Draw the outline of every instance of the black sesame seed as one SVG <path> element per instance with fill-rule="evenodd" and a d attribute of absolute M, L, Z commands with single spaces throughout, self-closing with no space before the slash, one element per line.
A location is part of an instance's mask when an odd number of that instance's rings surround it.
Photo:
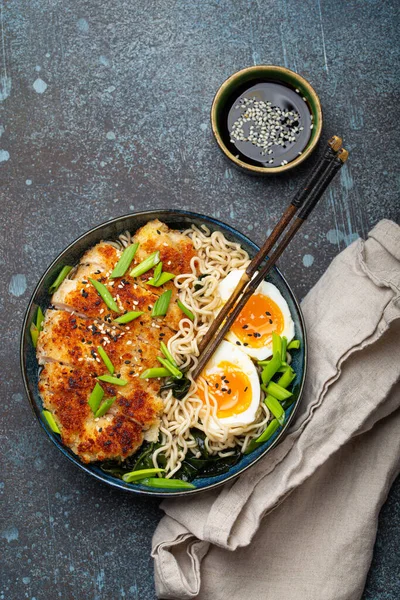
<path fill-rule="evenodd" d="M 121 377 L 121 374 L 117 374 L 116 377 L 119 378 Z"/>
<path fill-rule="evenodd" d="M 231 389 L 228 389 L 228 392 L 226 392 L 230 395 L 232 391 Z"/>
<path fill-rule="evenodd" d="M 242 329 L 247 329 L 248 327 L 248 325 L 246 324 L 242 326 Z"/>
<path fill-rule="evenodd" d="M 248 389 L 248 386 L 246 386 L 244 390 L 245 393 Z"/>
<path fill-rule="evenodd" d="M 217 389 L 219 388 L 219 384 L 217 382 L 215 385 L 216 390 Z"/>
<path fill-rule="evenodd" d="M 247 343 L 242 344 L 245 346 L 246 346 L 250 345 Z"/>
<path fill-rule="evenodd" d="M 273 324 L 273 320 L 271 319 L 269 319 L 269 324 Z"/>
<path fill-rule="evenodd" d="M 229 389 L 227 388 L 221 388 L 222 393 L 223 392 L 225 392 Z"/>
<path fill-rule="evenodd" d="M 83 289 L 81 291 L 81 295 L 85 298 L 89 297 L 88 296 L 88 293 Z"/>
<path fill-rule="evenodd" d="M 129 360 L 125 360 L 125 362 L 124 360 L 125 364 L 129 364 L 132 362 Z"/>
<path fill-rule="evenodd" d="M 236 340 L 236 345 L 240 346 L 241 344 L 241 342 L 237 341 Z"/>

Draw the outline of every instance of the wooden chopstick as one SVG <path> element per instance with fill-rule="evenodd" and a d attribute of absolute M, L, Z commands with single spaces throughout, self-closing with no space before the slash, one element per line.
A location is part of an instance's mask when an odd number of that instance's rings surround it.
<path fill-rule="evenodd" d="M 329 165 L 336 156 L 342 144 L 342 139 L 338 136 L 333 136 L 328 142 L 328 147 L 321 160 L 318 162 L 303 186 L 297 193 L 268 238 L 249 264 L 231 295 L 228 302 L 223 306 L 218 316 L 209 327 L 199 346 L 199 354 L 201 355 L 204 350 L 214 337 L 223 321 L 226 317 L 242 291 L 276 243 L 294 216 L 297 211 L 302 205 L 311 189 L 329 166 Z"/>
<path fill-rule="evenodd" d="M 236 303 L 232 302 L 232 295 L 229 301 L 228 315 L 225 320 L 221 319 L 221 310 L 216 319 L 219 328 L 214 338 L 205 348 L 201 353 L 197 364 L 193 372 L 193 378 L 196 379 L 200 374 L 207 363 L 251 296 L 265 278 L 304 222 L 315 207 L 326 189 L 334 177 L 348 158 L 348 153 L 346 149 L 341 149 L 309 192 L 307 198 L 298 215 L 275 250 L 269 258 L 268 261 L 248 283 L 239 299 Z"/>

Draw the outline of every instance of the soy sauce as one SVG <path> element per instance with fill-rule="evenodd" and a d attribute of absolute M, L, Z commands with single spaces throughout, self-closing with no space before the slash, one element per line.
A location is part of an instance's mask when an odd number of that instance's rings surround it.
<path fill-rule="evenodd" d="M 302 97 L 301 93 L 283 84 L 270 81 L 253 82 L 251 87 L 242 88 L 227 104 L 225 143 L 232 153 L 247 164 L 269 168 L 276 167 L 291 162 L 301 154 L 306 147 L 311 135 L 313 124 L 311 112 L 306 100 Z M 281 143 L 274 142 L 274 134 Z M 255 117 L 248 119 L 251 112 Z M 245 139 L 236 139 L 239 135 Z M 238 126 L 242 118 L 242 124 Z"/>

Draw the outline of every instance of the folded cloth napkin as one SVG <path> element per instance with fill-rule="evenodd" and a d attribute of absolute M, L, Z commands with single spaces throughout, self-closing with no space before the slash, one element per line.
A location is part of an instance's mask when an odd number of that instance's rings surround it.
<path fill-rule="evenodd" d="M 161 506 L 166 512 L 153 537 L 156 591 L 159 598 L 178 600 L 197 598 L 201 600 L 276 600 L 354 600 L 361 597 L 372 555 L 379 511 L 400 468 L 400 227 L 385 219 L 375 226 L 366 241 L 358 240 L 336 257 L 326 272 L 302 303 L 308 334 L 309 363 L 304 393 L 295 421 L 284 440 L 265 457 L 231 484 L 217 490 L 187 499 L 165 500 Z"/>

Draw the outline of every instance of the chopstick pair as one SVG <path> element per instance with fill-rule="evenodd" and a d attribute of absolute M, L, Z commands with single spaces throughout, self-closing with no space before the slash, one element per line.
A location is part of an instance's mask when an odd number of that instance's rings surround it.
<path fill-rule="evenodd" d="M 304 185 L 295 196 L 268 238 L 248 266 L 236 288 L 209 328 L 200 345 L 198 363 L 193 372 L 193 379 L 197 378 L 236 319 L 244 306 L 260 284 L 266 277 L 301 226 L 315 207 L 324 192 L 334 177 L 348 158 L 348 151 L 341 147 L 343 139 L 334 135 L 328 142 L 328 148 L 306 181 Z M 290 225 L 285 235 L 269 258 L 268 255 L 286 229 Z M 268 261 L 262 266 L 264 260 Z M 297 212 L 297 218 L 293 219 Z"/>

